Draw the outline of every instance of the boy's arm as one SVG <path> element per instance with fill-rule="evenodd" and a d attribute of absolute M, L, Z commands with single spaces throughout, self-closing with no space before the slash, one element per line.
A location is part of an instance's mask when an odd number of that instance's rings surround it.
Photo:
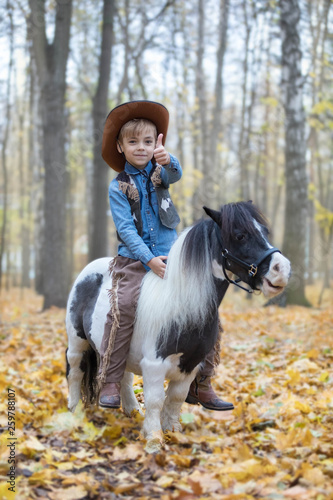
<path fill-rule="evenodd" d="M 155 159 L 162 167 L 161 177 L 165 188 L 169 188 L 169 184 L 176 182 L 182 177 L 182 171 L 181 167 L 177 158 L 168 153 L 162 143 L 163 134 L 159 134 L 154 152 Z"/>
<path fill-rule="evenodd" d="M 119 236 L 131 252 L 136 260 L 140 260 L 144 264 L 146 264 L 152 259 L 156 256 L 151 252 L 138 233 L 132 216 L 130 206 L 126 196 L 123 192 L 119 190 L 118 180 L 113 180 L 110 185 L 109 190 L 109 197 L 112 216 Z"/>
<path fill-rule="evenodd" d="M 163 164 L 161 173 L 162 181 L 166 188 L 168 188 L 169 184 L 175 183 L 176 182 L 181 178 L 182 174 L 182 169 L 179 162 L 177 158 L 170 154 L 169 155 L 170 159 L 170 163 L 168 165 L 164 165 Z"/>

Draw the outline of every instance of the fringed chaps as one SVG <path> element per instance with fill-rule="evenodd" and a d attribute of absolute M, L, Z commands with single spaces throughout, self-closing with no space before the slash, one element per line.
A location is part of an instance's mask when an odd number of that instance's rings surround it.
<path fill-rule="evenodd" d="M 214 359 L 213 363 L 215 368 L 220 365 L 221 344 L 221 339 L 223 331 L 222 323 L 221 322 L 220 318 L 218 318 L 218 334 L 217 339 L 214 346 Z"/>
<path fill-rule="evenodd" d="M 110 302 L 110 306 L 112 318 L 112 325 L 108 342 L 108 346 L 102 359 L 97 380 L 96 395 L 96 399 L 99 399 L 100 392 L 104 384 L 105 384 L 107 367 L 108 367 L 113 350 L 116 336 L 119 325 L 120 316 L 119 312 L 118 303 L 118 296 L 117 292 L 118 286 L 118 282 L 121 276 L 118 276 L 113 273 L 115 265 L 116 259 L 113 259 L 110 263 L 109 268 L 109 272 L 112 278 L 112 288 L 108 290 L 108 294 Z"/>

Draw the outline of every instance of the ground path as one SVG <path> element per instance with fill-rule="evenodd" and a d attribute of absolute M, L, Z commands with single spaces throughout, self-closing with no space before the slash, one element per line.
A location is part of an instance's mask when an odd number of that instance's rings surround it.
<path fill-rule="evenodd" d="M 64 324 L 65 311 L 56 308 L 40 313 L 42 299 L 29 291 L 12 290 L 0 296 L 1 323 L 0 328 L 1 347 L 0 364 L 1 414 L 0 455 L 0 498 L 67 500 L 82 499 L 152 498 L 188 500 L 198 498 L 229 500 L 272 499 L 333 500 L 333 292 L 327 290 L 320 308 L 289 307 L 284 309 L 262 307 L 262 297 L 255 297 L 249 302 L 243 292 L 229 293 L 220 312 L 224 330 L 220 365 L 215 380 L 215 388 L 226 400 L 235 402 L 234 412 L 213 412 L 183 404 L 183 432 L 168 435 L 164 450 L 157 455 L 145 455 L 144 442 L 140 439 L 141 417 L 129 419 L 119 411 L 79 408 L 74 415 L 66 411 L 67 387 L 65 376 L 65 362 L 66 334 Z M 8 435 L 8 388 L 15 391 L 15 435 Z M 8 489 L 10 452 L 15 455 L 15 497 Z M 314 305 L 320 290 L 315 287 L 306 290 Z M 137 378 L 135 387 L 141 401 L 141 380 Z"/>

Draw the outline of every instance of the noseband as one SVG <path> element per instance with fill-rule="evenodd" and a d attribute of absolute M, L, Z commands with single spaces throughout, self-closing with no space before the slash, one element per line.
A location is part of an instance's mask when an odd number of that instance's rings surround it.
<path fill-rule="evenodd" d="M 233 280 L 229 278 L 226 272 L 227 270 L 226 268 L 227 260 L 234 262 L 247 271 L 250 278 L 254 278 L 258 271 L 258 269 L 262 262 L 268 257 L 274 253 L 278 252 L 281 253 L 280 249 L 273 247 L 265 251 L 258 259 L 255 263 L 250 264 L 236 257 L 229 252 L 228 249 L 224 248 L 220 231 L 220 227 L 216 224 L 216 232 L 217 238 L 222 248 L 222 267 L 224 275 L 226 279 L 229 283 L 233 284 L 249 293 L 254 293 L 255 288 L 248 289 L 238 284 L 241 280 L 240 278 Z"/>

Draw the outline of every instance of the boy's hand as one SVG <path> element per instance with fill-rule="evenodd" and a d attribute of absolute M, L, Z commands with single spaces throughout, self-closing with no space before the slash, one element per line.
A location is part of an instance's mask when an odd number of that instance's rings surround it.
<path fill-rule="evenodd" d="M 165 260 L 167 259 L 167 256 L 158 256 L 153 258 L 147 263 L 147 264 L 153 272 L 163 279 L 165 273 L 166 265 L 164 261 Z"/>
<path fill-rule="evenodd" d="M 170 156 L 168 152 L 165 149 L 162 143 L 163 135 L 164 134 L 159 134 L 154 151 L 154 156 L 156 160 L 157 163 L 161 165 L 168 165 L 170 162 Z"/>

